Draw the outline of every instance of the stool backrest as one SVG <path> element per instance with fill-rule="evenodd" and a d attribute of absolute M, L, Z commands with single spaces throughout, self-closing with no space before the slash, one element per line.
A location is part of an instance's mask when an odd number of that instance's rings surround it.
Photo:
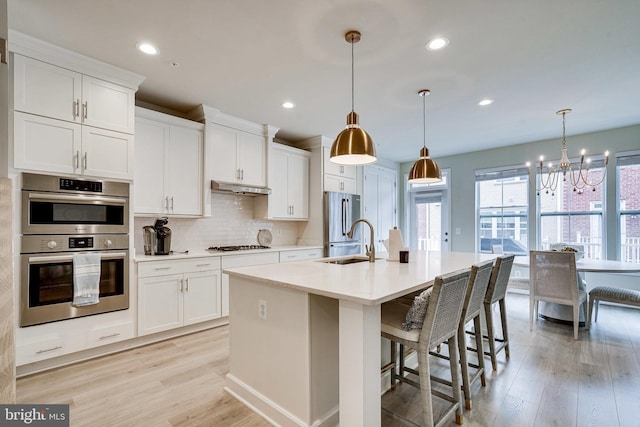
<path fill-rule="evenodd" d="M 505 298 L 508 283 L 515 256 L 512 254 L 510 255 L 504 255 L 496 258 L 493 268 L 490 281 L 484 301 L 486 303 L 492 303 Z"/>
<path fill-rule="evenodd" d="M 438 345 L 445 341 L 457 333 L 459 323 L 467 289 L 469 284 L 470 268 L 436 277 L 431 294 L 419 340 L 421 348 L 425 351 Z"/>
<path fill-rule="evenodd" d="M 550 251 L 530 251 L 530 292 L 537 297 L 570 302 L 578 300 L 578 278 L 574 252 Z"/>
<path fill-rule="evenodd" d="M 462 318 L 465 324 L 478 315 L 481 311 L 483 307 L 483 303 L 490 281 L 494 263 L 494 260 L 489 260 L 471 267 L 471 271 L 469 281 L 470 283 L 468 287 L 463 307 Z"/>

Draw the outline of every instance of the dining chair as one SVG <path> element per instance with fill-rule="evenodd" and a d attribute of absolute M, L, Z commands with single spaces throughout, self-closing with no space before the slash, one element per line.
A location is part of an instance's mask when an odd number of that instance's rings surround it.
<path fill-rule="evenodd" d="M 481 385 L 486 387 L 485 367 L 484 363 L 482 338 L 481 334 L 475 334 L 475 342 L 476 348 L 471 350 L 477 351 L 478 357 L 478 364 L 468 361 L 465 333 L 465 327 L 469 322 L 473 321 L 474 330 L 481 331 L 481 312 L 483 308 L 483 302 L 490 280 L 494 262 L 492 259 L 472 266 L 467 290 L 462 310 L 460 322 L 458 328 L 458 345 L 460 360 L 462 379 L 462 388 L 464 395 L 466 409 L 471 409 L 472 403 L 470 390 L 472 384 L 481 379 Z M 444 355 L 438 352 L 430 352 L 431 355 L 445 359 L 449 359 L 449 355 Z M 432 376 L 433 380 L 450 386 L 451 382 L 440 378 L 436 378 Z M 470 379 L 469 372 L 469 367 L 476 369 L 474 374 Z"/>
<path fill-rule="evenodd" d="M 576 252 L 552 251 L 535 251 L 531 250 L 530 257 L 530 330 L 533 330 L 534 311 L 537 320 L 539 301 L 573 306 L 573 319 L 574 339 L 578 340 L 579 316 L 579 308 L 583 307 L 586 327 L 589 328 L 587 305 L 587 294 L 585 290 L 579 288 L 579 281 L 576 266 Z"/>
<path fill-rule="evenodd" d="M 510 277 L 507 286 L 507 290 L 511 289 L 515 289 L 524 290 L 528 291 L 529 287 L 529 279 L 521 277 Z M 492 245 L 492 254 L 504 254 L 503 249 L 503 245 Z"/>
<path fill-rule="evenodd" d="M 507 360 L 510 355 L 505 295 L 515 256 L 514 254 L 501 256 L 496 259 L 492 270 L 491 277 L 483 303 L 487 327 L 487 336 L 489 347 L 489 351 L 484 354 L 489 355 L 492 363 L 492 370 L 497 371 L 497 354 L 504 349 Z M 502 338 L 497 337 L 495 333 L 494 322 L 492 311 L 493 304 L 497 302 L 499 307 Z"/>
<path fill-rule="evenodd" d="M 458 327 L 461 317 L 462 309 L 469 281 L 470 269 L 465 269 L 456 272 L 436 277 L 427 302 L 422 326 L 407 330 L 402 326 L 407 323 L 408 314 L 416 313 L 416 310 L 407 311 L 407 306 L 394 301 L 382 304 L 381 311 L 381 335 L 391 341 L 392 355 L 392 362 L 395 362 L 395 353 L 396 343 L 414 349 L 417 353 L 418 371 L 404 366 L 398 374 L 396 366 L 392 367 L 391 374 L 398 381 L 409 384 L 420 389 L 424 423 L 426 426 L 441 425 L 454 415 L 456 424 L 462 424 L 460 371 L 458 355 Z M 431 387 L 431 373 L 429 359 L 429 351 L 444 342 L 447 343 L 450 356 L 450 367 L 452 382 L 451 395 Z M 450 402 L 448 406 L 434 423 L 432 395 Z M 418 375 L 418 382 L 406 377 L 405 372 Z M 388 410 L 382 409 L 391 415 L 402 419 L 403 417 Z M 414 318 L 410 323 L 417 327 Z"/>

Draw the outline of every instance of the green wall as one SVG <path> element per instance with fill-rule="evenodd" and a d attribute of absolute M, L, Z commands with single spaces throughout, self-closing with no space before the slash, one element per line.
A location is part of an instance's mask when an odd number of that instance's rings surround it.
<path fill-rule="evenodd" d="M 447 168 L 451 169 L 450 182 L 451 198 L 450 215 L 452 235 L 451 251 L 476 251 L 475 244 L 476 227 L 475 210 L 475 170 L 513 166 L 522 166 L 528 161 L 535 163 L 542 154 L 547 160 L 559 161 L 561 146 L 561 136 L 553 139 L 520 144 L 507 147 L 437 158 L 437 153 L 431 152 L 441 169 Z M 609 149 L 610 155 L 607 169 L 606 208 L 608 214 L 605 219 L 606 226 L 607 258 L 617 259 L 617 223 L 616 218 L 617 202 L 615 172 L 616 164 L 616 153 L 640 150 L 640 125 L 626 127 L 578 135 L 567 136 L 568 156 L 576 159 L 582 149 L 586 149 L 587 155 L 597 156 Z M 529 239 L 532 249 L 536 243 L 535 191 L 530 191 L 529 198 Z M 400 164 L 400 174 L 398 204 L 402 221 L 406 218 L 404 210 L 404 187 L 400 184 L 414 162 Z M 461 232 L 458 236 L 452 231 L 460 227 Z M 408 229 L 407 224 L 403 224 L 404 229 Z"/>

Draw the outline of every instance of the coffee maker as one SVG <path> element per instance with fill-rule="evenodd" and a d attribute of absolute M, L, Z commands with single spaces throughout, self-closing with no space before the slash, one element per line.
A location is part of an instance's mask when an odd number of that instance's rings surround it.
<path fill-rule="evenodd" d="M 171 237 L 171 229 L 165 226 L 168 222 L 168 217 L 161 217 L 156 220 L 153 226 L 143 226 L 144 248 L 145 255 L 170 255 Z"/>

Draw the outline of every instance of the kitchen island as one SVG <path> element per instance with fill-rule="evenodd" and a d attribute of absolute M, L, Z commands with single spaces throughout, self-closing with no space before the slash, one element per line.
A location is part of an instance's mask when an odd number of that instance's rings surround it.
<path fill-rule="evenodd" d="M 380 304 L 430 285 L 436 276 L 469 267 L 473 264 L 497 257 L 490 254 L 423 252 L 412 252 L 409 263 L 389 262 L 381 258 L 374 263 L 362 262 L 343 265 L 328 263 L 327 259 L 229 269 L 224 270 L 230 277 L 230 362 L 225 389 L 276 425 L 307 426 L 341 425 L 346 426 L 378 426 L 381 420 L 380 401 L 381 388 L 380 383 Z"/>

